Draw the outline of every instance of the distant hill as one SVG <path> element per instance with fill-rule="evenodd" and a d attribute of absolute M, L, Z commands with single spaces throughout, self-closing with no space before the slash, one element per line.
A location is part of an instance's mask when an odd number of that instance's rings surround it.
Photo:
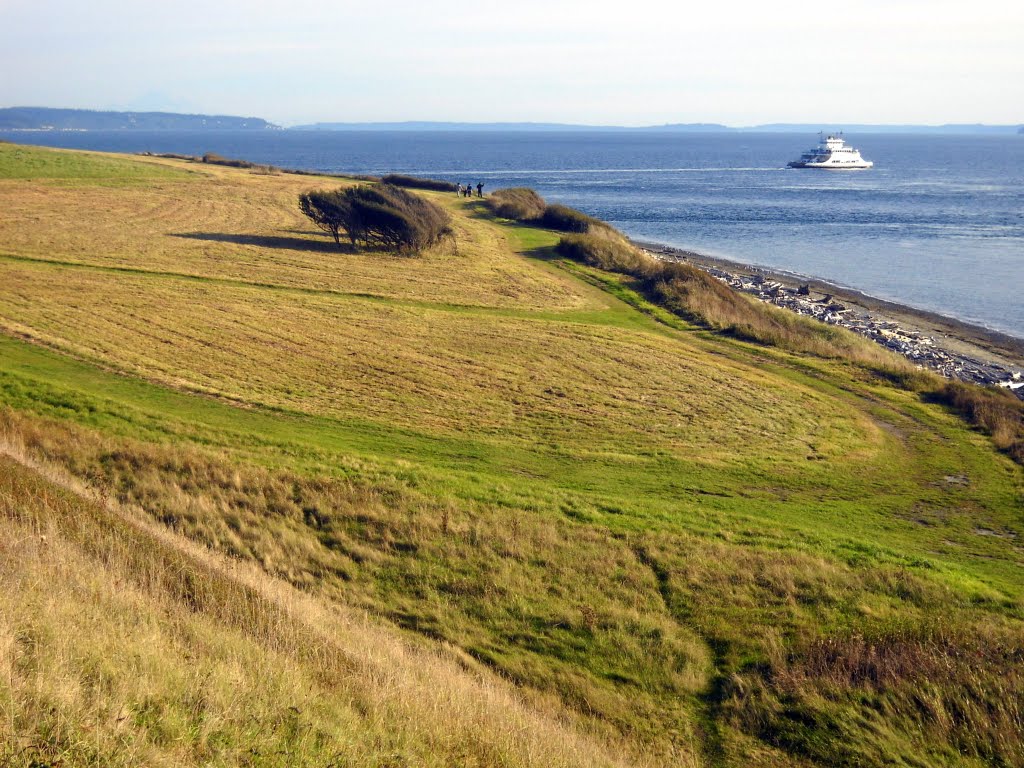
<path fill-rule="evenodd" d="M 483 123 L 428 121 L 405 121 L 400 122 L 320 122 L 311 124 L 292 126 L 291 130 L 336 131 L 392 130 L 397 131 L 457 131 L 462 130 L 485 131 L 597 131 L 601 132 L 618 131 L 654 130 L 693 131 L 729 131 L 733 129 L 720 124 L 701 123 L 693 124 L 680 124 L 644 127 L 602 126 L 555 123 L 529 122 L 499 122 Z"/>
<path fill-rule="evenodd" d="M 778 132 L 802 132 L 834 129 L 860 133 L 962 134 L 1010 135 L 1024 131 L 1024 127 L 1015 125 L 955 124 L 929 125 L 855 124 L 839 124 L 833 123 L 811 124 L 796 124 L 779 123 L 775 124 L 766 124 L 740 130 L 749 131 Z"/>
<path fill-rule="evenodd" d="M 816 133 L 823 130 L 843 130 L 859 133 L 910 133 L 1007 135 L 1024 132 L 1024 127 L 1014 125 L 951 124 L 933 126 L 923 125 L 848 124 L 838 125 L 834 123 L 800 124 L 778 123 L 739 127 L 732 127 L 716 123 L 679 123 L 639 127 L 583 125 L 559 123 L 509 122 L 477 123 L 464 122 L 407 121 L 403 122 L 322 122 L 293 126 L 290 130 L 325 131 L 358 131 L 381 130 L 404 131 L 580 131 L 607 132 L 642 131 L 689 132 L 765 132 Z"/>
<path fill-rule="evenodd" d="M 123 112 L 33 107 L 0 108 L 0 130 L 212 130 L 269 129 L 278 127 L 260 118 L 216 115 L 184 114 L 161 112 Z"/>

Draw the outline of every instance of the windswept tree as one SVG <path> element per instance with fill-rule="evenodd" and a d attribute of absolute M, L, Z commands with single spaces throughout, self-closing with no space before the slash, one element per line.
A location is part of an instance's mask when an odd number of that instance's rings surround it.
<path fill-rule="evenodd" d="M 355 239 L 349 229 L 351 214 L 351 206 L 342 189 L 333 191 L 316 191 L 303 194 L 299 196 L 299 206 L 302 213 L 312 220 L 316 226 L 332 235 L 336 243 L 340 246 L 340 233 L 342 229 L 348 231 L 354 245 Z"/>
<path fill-rule="evenodd" d="M 448 215 L 439 205 L 390 184 L 376 184 L 349 188 L 344 190 L 311 192 L 299 196 L 300 210 L 319 227 L 330 233 L 338 244 L 343 230 L 354 246 L 360 243 L 365 247 L 380 248 L 403 253 L 414 253 L 433 245 L 451 234 Z"/>

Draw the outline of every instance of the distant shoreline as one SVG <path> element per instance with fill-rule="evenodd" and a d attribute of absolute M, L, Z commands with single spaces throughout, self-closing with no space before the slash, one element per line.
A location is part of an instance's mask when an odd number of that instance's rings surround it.
<path fill-rule="evenodd" d="M 910 332 L 918 332 L 933 339 L 935 347 L 956 356 L 966 358 L 1016 371 L 1024 371 L 1024 339 L 999 331 L 933 312 L 874 297 L 855 289 L 837 285 L 821 279 L 807 277 L 765 267 L 751 265 L 649 241 L 633 240 L 635 244 L 661 258 L 677 259 L 705 269 L 713 269 L 736 275 L 755 275 L 794 290 L 807 285 L 813 299 L 831 295 L 833 301 L 846 306 L 849 310 L 869 316 L 877 322 L 893 323 Z"/>
<path fill-rule="evenodd" d="M 661 132 L 672 133 L 816 133 L 833 130 L 862 134 L 914 134 L 1010 136 L 1024 133 L 1024 125 L 956 124 L 931 125 L 915 124 L 835 124 L 830 122 L 814 123 L 776 123 L 747 126 L 732 126 L 716 123 L 683 123 L 636 126 L 580 124 L 549 122 L 474 122 L 436 121 L 393 121 L 389 122 L 320 122 L 287 126 L 285 130 L 318 132 L 387 131 L 430 132 L 434 131 L 533 132 L 567 132 L 620 133 L 636 132 L 653 133 Z"/>

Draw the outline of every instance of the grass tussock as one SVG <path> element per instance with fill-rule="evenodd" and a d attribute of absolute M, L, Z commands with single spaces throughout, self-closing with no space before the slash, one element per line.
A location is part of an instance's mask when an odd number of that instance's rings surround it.
<path fill-rule="evenodd" d="M 793 661 L 812 657 L 826 627 L 839 622 L 869 634 L 858 607 L 891 605 L 900 616 L 944 616 L 955 627 L 981 621 L 1000 604 L 978 610 L 923 569 L 908 569 L 896 555 L 859 546 L 851 563 L 790 547 L 790 535 L 776 536 L 771 528 L 733 532 L 718 525 L 711 538 L 664 530 L 607 530 L 582 503 L 567 504 L 564 521 L 523 509 L 495 508 L 436 498 L 399 484 L 367 484 L 239 464 L 205 450 L 111 438 L 7 411 L 3 419 L 3 442 L 30 459 L 65 467 L 120 506 L 228 556 L 323 599 L 368 610 L 416 633 L 462 649 L 469 656 L 560 703 L 564 716 L 606 744 L 628 743 L 630 751 L 654 764 L 697 764 L 698 721 L 715 722 L 722 739 L 751 738 L 774 751 L 771 765 L 789 765 L 787 755 L 832 766 L 849 744 L 867 743 L 887 754 L 912 755 L 919 745 L 906 739 L 920 724 L 902 714 L 888 726 L 895 743 L 881 745 L 863 721 L 878 706 L 894 706 L 886 689 L 866 704 L 853 684 L 834 683 L 831 664 Z M 783 738 L 790 715 L 792 711 L 813 725 Z M 828 731 L 836 718 L 856 724 L 844 733 Z M 985 674 L 966 653 L 964 675 Z M 1008 744 L 1016 732 L 1006 723 L 995 726 Z M 954 697 L 957 690 L 938 679 L 937 694 Z M 185 587 L 175 599 L 192 601 Z"/>
<path fill-rule="evenodd" d="M 704 271 L 686 264 L 658 260 L 646 254 L 610 227 L 590 233 L 562 236 L 556 248 L 561 255 L 603 270 L 628 275 L 638 280 L 642 291 L 655 303 L 686 319 L 743 340 L 822 357 L 848 359 L 904 390 L 920 393 L 932 400 L 944 403 L 990 435 L 996 447 L 1018 463 L 1024 464 L 1024 405 L 1009 392 L 960 382 L 948 382 L 931 372 L 918 369 L 908 361 L 844 329 L 827 325 L 751 299 L 736 292 Z"/>
<path fill-rule="evenodd" d="M 557 251 L 564 256 L 601 269 L 628 275 L 638 280 L 642 289 L 653 302 L 686 319 L 743 340 L 822 357 L 850 359 L 889 379 L 908 386 L 920 387 L 911 364 L 846 330 L 813 321 L 740 295 L 703 271 L 685 264 L 657 260 L 630 243 L 626 237 L 606 223 L 572 208 L 557 204 L 549 205 L 534 191 L 525 187 L 495 191 L 487 203 L 495 215 L 567 233 L 558 243 Z"/>
<path fill-rule="evenodd" d="M 601 228 L 608 228 L 606 224 L 597 219 L 565 205 L 551 204 L 546 206 L 539 222 L 540 226 L 557 231 L 580 233 L 584 233 Z"/>
<path fill-rule="evenodd" d="M 653 277 L 660 267 L 660 262 L 645 254 L 622 237 L 603 232 L 591 235 L 575 234 L 562 236 L 555 248 L 559 254 L 571 259 L 606 271 L 624 274 L 643 279 Z"/>
<path fill-rule="evenodd" d="M 381 182 L 398 187 L 420 189 L 432 191 L 447 192 L 453 192 L 458 189 L 458 185 L 454 183 L 441 180 L 417 177 L 399 174 L 388 174 L 380 178 Z"/>
<path fill-rule="evenodd" d="M 745 731 L 820 764 L 847 766 L 880 764 L 877 756 L 900 748 L 918 753 L 930 765 L 960 764 L 965 757 L 987 765 L 1024 766 L 1024 631 L 993 620 L 967 625 L 947 620 L 905 621 L 869 626 L 862 630 L 802 639 L 788 654 L 776 652 L 768 662 L 732 677 L 723 687 L 723 711 Z M 825 741 L 819 734 L 831 730 L 840 738 Z"/>
<path fill-rule="evenodd" d="M 508 188 L 497 190 L 488 197 L 487 205 L 496 216 L 561 232 L 581 233 L 592 232 L 615 232 L 612 228 L 603 222 L 568 206 L 557 204 L 547 204 L 537 192 L 528 188 Z"/>
<path fill-rule="evenodd" d="M 525 222 L 536 221 L 542 217 L 546 208 L 546 204 L 542 197 L 532 189 L 517 187 L 496 190 L 487 197 L 486 204 L 495 216 L 515 221 Z"/>

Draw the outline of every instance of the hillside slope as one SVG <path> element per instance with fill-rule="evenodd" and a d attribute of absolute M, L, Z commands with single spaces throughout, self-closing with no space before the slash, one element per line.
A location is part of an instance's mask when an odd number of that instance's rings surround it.
<path fill-rule="evenodd" d="M 604 746 L 562 752 L 569 763 L 618 759 L 650 765 L 1021 765 L 1024 628 L 1023 472 L 952 414 L 847 361 L 794 354 L 716 336 L 648 305 L 623 278 L 556 258 L 554 233 L 494 221 L 479 202 L 428 192 L 454 214 L 455 245 L 410 259 L 377 252 L 340 252 L 298 214 L 297 195 L 313 187 L 357 183 L 162 160 L 0 146 L 0 399 L 5 438 L 25 460 L 60 468 L 134 515 L 300 589 L 320 611 L 353 610 L 496 671 L 568 734 Z M 483 730 L 478 744 L 454 762 L 502 765 Z M 418 764 L 433 742 L 427 737 L 389 764 Z M 139 710 L 139 693 L 116 689 L 107 705 Z M 218 761 L 239 762 L 240 733 L 223 752 L 206 743 Z M 40 494 L 23 483 L 7 491 L 15 508 Z M 214 613 L 216 631 L 236 633 Z M 39 724 L 32 743 L 50 738 Z"/>
<path fill-rule="evenodd" d="M 37 107 L 0 107 L 0 130 L 265 130 L 277 127 L 260 118 L 161 112 L 127 112 Z"/>
<path fill-rule="evenodd" d="M 0 598 L 5 670 L 2 699 L 7 716 L 0 725 L 0 762 L 15 765 L 207 765 L 212 759 L 221 764 L 301 766 L 483 763 L 507 765 L 622 765 L 547 713 L 531 708 L 500 681 L 478 669 L 470 671 L 453 655 L 416 648 L 354 613 L 329 608 L 243 564 L 219 557 L 135 519 L 131 512 L 93 495 L 59 472 L 40 468 L 6 440 L 0 447 L 0 569 L 5 587 Z"/>

